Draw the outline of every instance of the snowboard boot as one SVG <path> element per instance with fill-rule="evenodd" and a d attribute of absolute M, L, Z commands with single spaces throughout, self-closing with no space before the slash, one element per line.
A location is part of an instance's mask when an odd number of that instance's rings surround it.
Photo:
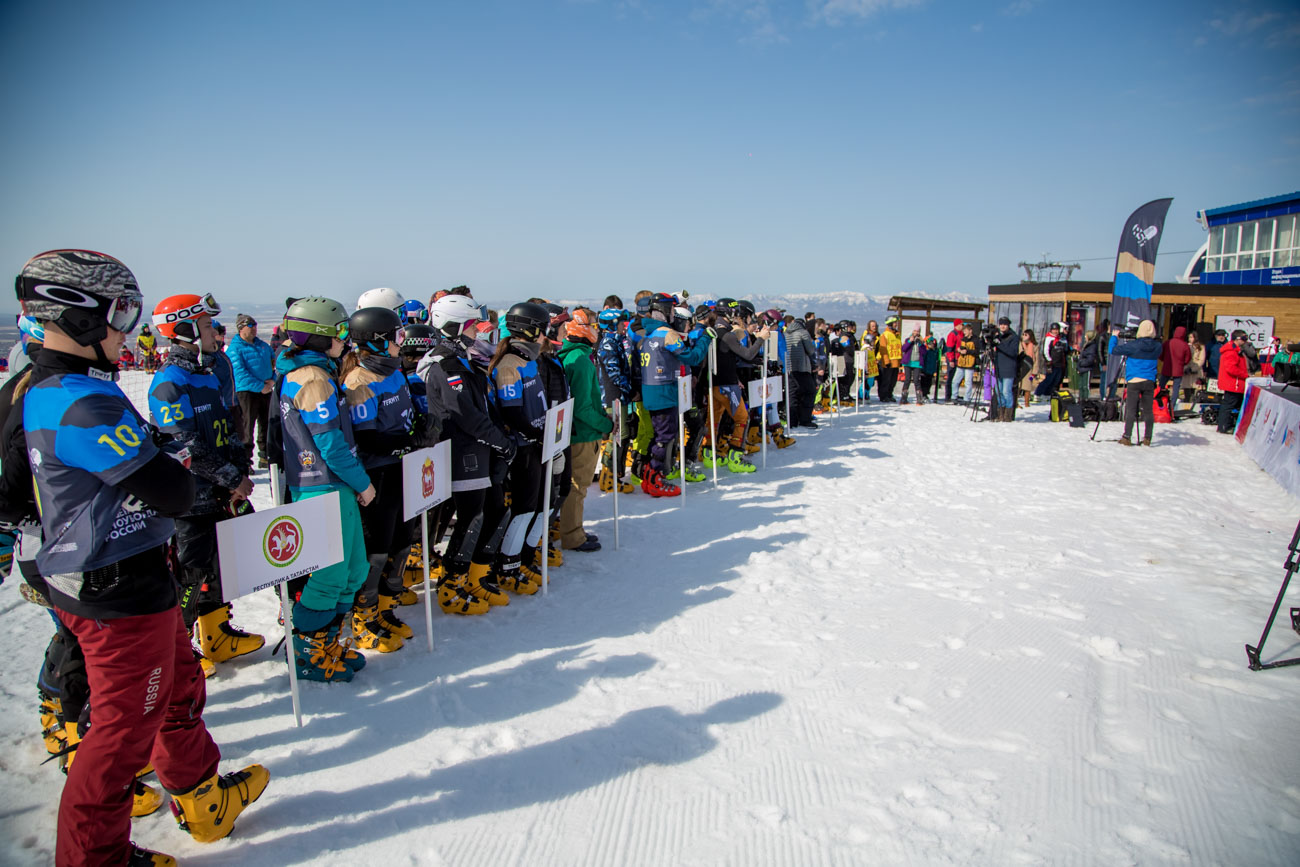
<path fill-rule="evenodd" d="M 465 573 L 453 573 L 443 577 L 438 584 L 438 604 L 445 613 L 463 615 L 478 615 L 486 613 L 490 607 L 488 601 L 477 599 L 469 594 L 462 584 L 466 576 Z"/>
<path fill-rule="evenodd" d="M 759 453 L 762 449 L 762 438 L 758 427 L 750 427 L 749 430 L 753 431 L 759 435 L 751 438 L 747 433 L 747 438 L 744 442 L 739 442 L 733 439 L 729 452 L 734 453 L 742 453 L 746 455 Z M 748 439 L 753 439 L 752 444 Z"/>
<path fill-rule="evenodd" d="M 487 602 L 491 606 L 505 606 L 509 604 L 509 598 L 499 587 L 491 573 L 491 565 L 471 562 L 463 587 L 476 599 Z"/>
<path fill-rule="evenodd" d="M 786 434 L 782 425 L 775 425 L 769 428 L 769 435 L 772 443 L 779 449 L 783 449 L 795 444 L 795 440 Z"/>
<path fill-rule="evenodd" d="M 598 484 L 601 491 L 607 493 L 612 492 L 614 487 L 613 472 L 607 467 L 600 470 L 599 480 Z M 633 492 L 635 488 L 630 482 L 620 479 L 618 482 L 618 490 L 620 494 L 629 494 Z"/>
<path fill-rule="evenodd" d="M 746 430 L 745 441 L 746 446 L 758 447 L 755 450 L 761 449 L 762 435 L 760 426 L 755 423 L 751 423 Z"/>
<path fill-rule="evenodd" d="M 642 486 L 647 468 L 647 461 L 646 456 L 637 451 L 633 450 L 630 453 L 632 462 L 629 474 L 629 478 L 634 485 Z"/>
<path fill-rule="evenodd" d="M 418 551 L 419 547 L 418 543 L 408 556 L 403 571 L 403 583 L 406 588 L 412 590 L 423 587 L 423 561 L 422 556 Z M 435 584 L 444 572 L 441 557 L 431 549 L 429 558 L 430 582 Z M 403 601 L 399 604 L 414 604 L 416 603 Z"/>
<path fill-rule="evenodd" d="M 505 590 L 518 595 L 533 595 L 541 589 L 541 577 L 530 569 L 526 570 L 519 566 L 505 568 L 499 573 L 498 586 Z"/>
<path fill-rule="evenodd" d="M 352 610 L 352 627 L 354 639 L 358 647 L 364 650 L 373 650 L 383 653 L 395 652 L 403 647 L 403 639 L 389 630 L 379 618 L 377 604 L 362 605 L 359 601 Z"/>
<path fill-rule="evenodd" d="M 157 811 L 163 804 L 165 799 L 158 790 L 144 783 L 138 777 L 133 783 L 133 796 L 131 818 L 137 818 L 147 816 Z"/>
<path fill-rule="evenodd" d="M 66 731 L 60 719 L 62 712 L 61 699 L 52 697 L 42 689 L 38 689 L 38 695 L 40 699 L 40 721 L 42 729 L 42 736 L 49 756 L 59 756 L 68 745 Z"/>
<path fill-rule="evenodd" d="M 130 853 L 125 867 L 176 867 L 178 862 L 173 857 L 155 851 L 144 849 L 132 843 Z"/>
<path fill-rule="evenodd" d="M 716 457 L 713 450 L 708 447 L 702 447 L 700 454 L 700 462 L 703 467 L 709 469 L 714 468 L 715 464 L 719 467 L 725 466 L 725 455 Z"/>
<path fill-rule="evenodd" d="M 269 774 L 263 766 L 255 763 L 240 771 L 223 775 L 215 775 L 188 792 L 173 796 L 172 811 L 181 829 L 186 831 L 198 842 L 213 842 L 229 835 L 238 816 L 263 793 L 269 780 Z"/>
<path fill-rule="evenodd" d="M 733 473 L 751 473 L 755 472 L 757 468 L 742 455 L 739 450 L 732 450 L 728 454 L 723 467 Z"/>
<path fill-rule="evenodd" d="M 672 497 L 681 495 L 680 489 L 665 480 L 661 472 L 651 467 L 647 467 L 641 486 L 644 492 L 653 497 Z"/>
<path fill-rule="evenodd" d="M 295 629 L 292 640 L 297 679 L 328 683 L 343 683 L 352 681 L 355 669 L 342 660 L 342 646 L 337 642 L 338 626 L 332 626 L 313 632 L 301 632 Z"/>
<path fill-rule="evenodd" d="M 547 549 L 548 553 L 548 566 L 552 568 L 563 566 L 563 557 L 562 553 L 559 549 L 548 543 Z M 541 565 L 539 549 L 532 549 L 533 553 L 531 559 L 525 558 L 525 561 L 535 568 L 539 570 Z"/>
<path fill-rule="evenodd" d="M 199 616 L 196 625 L 200 649 L 204 657 L 215 663 L 224 662 L 253 652 L 264 646 L 265 642 L 263 636 L 245 632 L 230 623 L 230 605 L 228 604 L 216 610 Z"/>
<path fill-rule="evenodd" d="M 202 654 L 198 649 L 194 649 L 195 657 L 200 666 L 202 672 L 205 679 L 211 678 L 216 672 L 216 666 L 214 662 Z"/>
<path fill-rule="evenodd" d="M 378 604 L 377 619 L 384 628 L 404 640 L 413 638 L 413 632 L 410 626 L 403 622 L 397 615 L 394 610 L 397 605 L 397 597 L 380 594 L 378 598 Z"/>
<path fill-rule="evenodd" d="M 354 649 L 351 636 L 344 636 L 341 628 L 344 617 L 340 613 L 329 627 L 329 640 L 326 647 L 336 656 L 353 672 L 361 671 L 366 665 L 366 657 Z"/>
<path fill-rule="evenodd" d="M 707 477 L 700 462 L 688 460 L 684 476 L 685 480 L 689 483 L 695 483 L 705 481 Z"/>

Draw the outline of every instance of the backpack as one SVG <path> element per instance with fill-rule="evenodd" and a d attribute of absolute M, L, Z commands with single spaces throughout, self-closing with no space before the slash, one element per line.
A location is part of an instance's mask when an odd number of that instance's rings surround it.
<path fill-rule="evenodd" d="M 1211 404 L 1206 406 L 1202 409 L 1200 418 L 1203 425 L 1217 425 L 1219 414 L 1219 404 Z"/>
<path fill-rule="evenodd" d="M 1068 389 L 1062 389 L 1051 397 L 1050 406 L 1051 418 L 1052 422 L 1068 421 L 1071 427 L 1084 427 L 1084 420 L 1081 406 Z"/>
<path fill-rule="evenodd" d="M 1155 393 L 1153 404 L 1153 419 L 1155 423 L 1170 423 L 1174 422 L 1172 407 L 1170 400 L 1169 392 L 1165 389 L 1160 389 Z"/>
<path fill-rule="evenodd" d="M 1089 399 L 1082 403 L 1082 414 L 1085 422 L 1095 422 L 1100 421 L 1105 422 L 1118 420 L 1120 415 L 1118 405 L 1118 401 L 1106 399 Z"/>

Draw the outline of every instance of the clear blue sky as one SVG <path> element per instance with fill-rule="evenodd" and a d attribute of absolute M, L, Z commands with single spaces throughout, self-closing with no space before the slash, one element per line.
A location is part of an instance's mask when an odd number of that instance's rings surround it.
<path fill-rule="evenodd" d="M 1122 223 L 1132 209 L 1153 198 L 1174 196 L 1156 277 L 1172 280 L 1204 238 L 1194 211 L 1300 190 L 1300 11 L 1284 0 L 1069 2 L 1062 0 L 809 0 L 369 2 L 40 2 L 0 5 L 0 105 L 6 120 L 0 164 L 0 266 L 11 275 L 36 251 L 78 245 L 118 255 L 136 272 L 151 302 L 173 291 L 214 291 L 227 305 L 312 292 L 352 302 L 363 289 L 390 284 L 414 298 L 464 282 L 486 298 L 587 297 L 646 288 L 721 292 L 982 291 L 1021 278 L 1016 261 L 1041 255 L 1088 260 L 1078 278 L 1109 280 Z"/>

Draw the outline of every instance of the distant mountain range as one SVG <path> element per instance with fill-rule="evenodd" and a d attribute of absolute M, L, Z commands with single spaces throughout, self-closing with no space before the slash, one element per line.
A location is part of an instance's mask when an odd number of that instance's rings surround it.
<path fill-rule="evenodd" d="M 832 321 L 850 319 L 865 327 L 866 322 L 873 319 L 882 322 L 888 314 L 888 305 L 892 295 L 869 295 L 859 292 L 842 291 L 836 292 L 778 295 L 749 294 L 738 298 L 752 302 L 758 311 L 775 308 L 800 317 L 806 312 L 813 311 L 820 317 Z M 986 303 L 987 299 L 963 293 L 942 293 L 908 292 L 905 297 L 919 298 L 966 303 Z M 604 299 L 562 299 L 554 302 L 567 307 L 586 306 L 598 309 Z M 717 295 L 701 293 L 691 295 L 687 300 L 692 306 L 707 300 L 716 300 Z M 632 297 L 623 297 L 624 303 L 631 307 Z M 487 303 L 494 308 L 501 306 L 491 302 Z"/>

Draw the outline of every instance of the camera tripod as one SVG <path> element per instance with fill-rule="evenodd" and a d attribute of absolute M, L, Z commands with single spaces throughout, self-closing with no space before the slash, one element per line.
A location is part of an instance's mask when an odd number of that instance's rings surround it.
<path fill-rule="evenodd" d="M 993 417 L 998 398 L 996 384 L 996 376 L 994 354 L 994 348 L 987 347 L 981 351 L 980 360 L 982 375 L 981 384 L 977 392 L 975 399 L 970 406 L 970 421 L 975 422 L 990 421 Z M 984 403 L 983 397 L 984 387 L 991 375 L 995 381 L 993 387 L 990 391 L 991 399 L 985 407 L 986 415 L 981 419 L 978 415 Z"/>
<path fill-rule="evenodd" d="M 1285 563 L 1286 573 L 1264 629 L 1256 646 L 1246 645 L 1245 648 L 1248 659 L 1248 667 L 1254 671 L 1289 666 L 1300 665 L 1300 656 L 1266 663 L 1261 662 L 1262 649 L 1276 617 L 1292 577 L 1300 568 L 1300 562 L 1297 562 L 1297 550 L 1300 546 L 1300 524 L 1298 524 L 1290 542 Z M 1291 627 L 1300 635 L 1300 608 L 1292 607 L 1290 611 Z"/>

